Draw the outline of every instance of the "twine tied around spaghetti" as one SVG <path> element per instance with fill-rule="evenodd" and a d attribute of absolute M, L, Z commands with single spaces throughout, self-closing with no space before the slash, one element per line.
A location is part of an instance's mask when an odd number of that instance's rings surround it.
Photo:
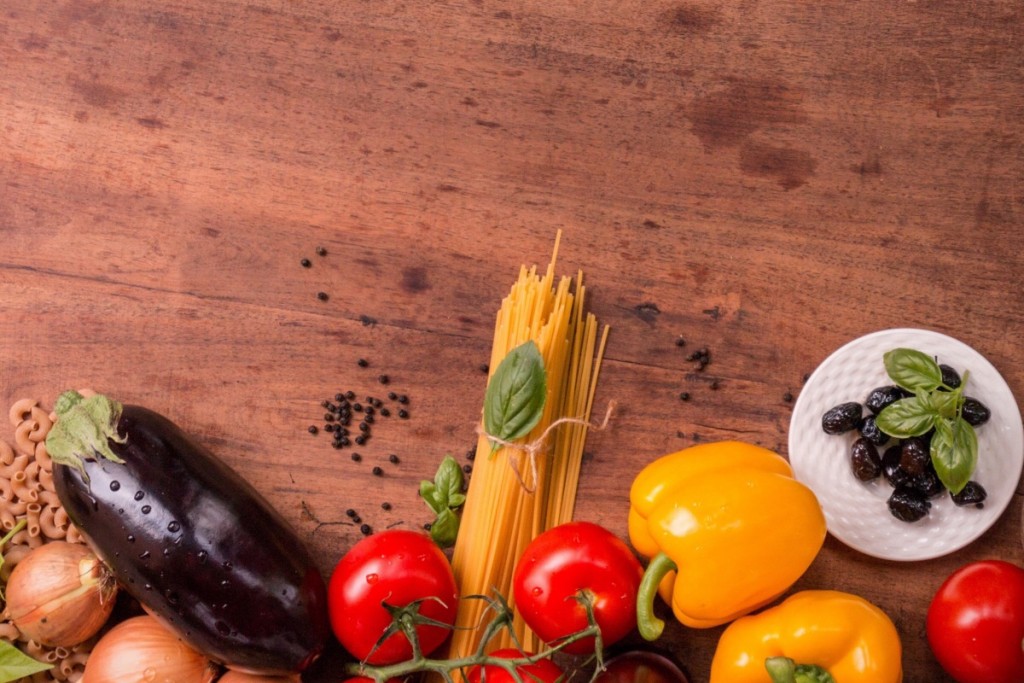
<path fill-rule="evenodd" d="M 530 474 L 534 483 L 532 487 L 528 485 L 524 478 L 516 459 L 510 458 L 509 463 L 522 489 L 529 494 L 534 494 L 539 475 L 537 461 L 538 455 L 545 445 L 549 434 L 556 428 L 564 424 L 574 424 L 598 431 L 606 430 L 617 404 L 613 399 L 608 404 L 603 420 L 598 425 L 582 418 L 566 417 L 560 418 L 551 423 L 536 439 L 524 444 L 505 440 L 492 435 L 486 432 L 482 425 L 478 425 L 476 429 L 477 434 L 485 437 L 493 444 L 521 452 L 526 454 L 530 465 Z"/>

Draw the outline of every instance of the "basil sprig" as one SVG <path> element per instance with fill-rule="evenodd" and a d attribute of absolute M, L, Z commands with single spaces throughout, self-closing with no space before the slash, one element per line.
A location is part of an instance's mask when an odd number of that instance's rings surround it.
<path fill-rule="evenodd" d="M 546 399 L 546 373 L 542 356 L 535 342 L 530 340 L 512 349 L 501 362 L 490 379 L 486 390 L 484 404 L 484 429 L 491 440 L 492 454 L 501 446 L 494 438 L 507 442 L 516 440 L 528 434 L 541 419 Z"/>
<path fill-rule="evenodd" d="M 919 351 L 905 348 L 897 348 L 884 353 L 884 363 L 888 376 L 899 386 L 914 394 L 897 401 L 883 409 L 876 418 L 876 424 L 882 432 L 894 438 L 907 438 L 923 435 L 934 429 L 930 444 L 931 459 L 940 480 L 952 494 L 959 493 L 969 481 L 976 467 L 978 455 L 978 444 L 975 429 L 961 416 L 965 398 L 963 392 L 968 380 L 968 372 L 964 372 L 960 385 L 955 388 L 943 384 L 941 369 L 935 359 Z"/>
<path fill-rule="evenodd" d="M 431 538 L 442 548 L 451 547 L 455 542 L 458 532 L 460 521 L 456 510 L 465 503 L 466 497 L 463 492 L 464 477 L 458 462 L 449 454 L 444 457 L 436 473 L 433 481 L 423 480 L 420 484 L 420 495 L 436 516 L 430 527 Z"/>

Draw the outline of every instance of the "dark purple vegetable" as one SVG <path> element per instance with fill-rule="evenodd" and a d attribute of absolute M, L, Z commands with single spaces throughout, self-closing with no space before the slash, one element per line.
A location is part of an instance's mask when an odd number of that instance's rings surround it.
<path fill-rule="evenodd" d="M 58 418 L 45 444 L 54 462 L 54 479 L 58 496 L 70 517 L 127 592 L 163 620 L 193 647 L 220 663 L 251 672 L 286 673 L 304 671 L 323 651 L 329 634 L 324 580 L 303 544 L 283 518 L 245 480 L 169 420 L 146 408 L 120 404 L 101 396 L 83 397 L 76 392 L 65 392 L 56 403 Z"/>

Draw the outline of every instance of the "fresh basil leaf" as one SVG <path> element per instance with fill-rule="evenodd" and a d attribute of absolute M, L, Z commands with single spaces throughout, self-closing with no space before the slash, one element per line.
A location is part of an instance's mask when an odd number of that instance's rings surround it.
<path fill-rule="evenodd" d="M 0 641 L 0 683 L 10 683 L 53 668 L 53 665 L 35 660 L 24 653 L 12 644 L 6 641 Z"/>
<path fill-rule="evenodd" d="M 436 514 L 447 507 L 441 499 L 436 487 L 434 483 L 423 479 L 420 484 L 420 496 L 425 502 Z"/>
<path fill-rule="evenodd" d="M 931 357 L 917 350 L 905 348 L 898 348 L 886 352 L 883 357 L 885 369 L 890 378 L 898 385 L 911 391 L 922 389 L 926 391 L 931 391 L 942 385 L 942 374 L 937 362 Z"/>
<path fill-rule="evenodd" d="M 959 389 L 955 391 L 934 391 L 926 395 L 928 403 L 938 416 L 943 418 L 952 419 L 958 416 L 963 400 L 963 394 Z"/>
<path fill-rule="evenodd" d="M 881 431 L 894 438 L 907 438 L 921 435 L 929 431 L 934 425 L 938 414 L 931 405 L 927 396 L 914 396 L 898 400 L 881 411 L 876 418 L 876 424 Z"/>
<path fill-rule="evenodd" d="M 450 509 L 445 509 L 440 513 L 432 524 L 430 530 L 430 535 L 436 544 L 442 548 L 447 548 L 453 546 L 457 537 L 459 526 L 459 517 Z"/>
<path fill-rule="evenodd" d="M 546 375 L 543 359 L 536 344 L 531 340 L 511 350 L 498 366 L 487 387 L 484 403 L 484 427 L 489 436 L 506 441 L 512 441 L 528 434 L 541 419 L 546 398 Z"/>
<path fill-rule="evenodd" d="M 435 475 L 435 485 L 440 494 L 440 498 L 446 507 L 455 505 L 453 499 L 457 496 L 462 496 L 463 476 L 461 468 L 455 459 L 450 455 L 445 455 Z"/>
<path fill-rule="evenodd" d="M 931 441 L 930 452 L 933 465 L 940 480 L 952 494 L 957 494 L 964 488 L 973 474 L 977 464 L 978 452 L 977 436 L 973 427 L 960 417 L 952 420 L 944 419 L 937 421 Z"/>

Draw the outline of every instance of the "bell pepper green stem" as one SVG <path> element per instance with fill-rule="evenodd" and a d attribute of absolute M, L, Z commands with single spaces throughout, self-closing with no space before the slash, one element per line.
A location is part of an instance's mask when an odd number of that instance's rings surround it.
<path fill-rule="evenodd" d="M 831 674 L 820 666 L 814 665 L 797 664 L 793 659 L 781 656 L 766 658 L 765 667 L 773 683 L 836 683 Z"/>
<path fill-rule="evenodd" d="M 666 553 L 659 553 L 652 558 L 644 574 L 638 591 L 637 604 L 636 608 L 638 629 L 642 637 L 648 641 L 654 641 L 663 633 L 665 622 L 654 615 L 654 600 L 659 585 L 664 577 L 670 572 L 677 570 L 677 565 Z"/>

